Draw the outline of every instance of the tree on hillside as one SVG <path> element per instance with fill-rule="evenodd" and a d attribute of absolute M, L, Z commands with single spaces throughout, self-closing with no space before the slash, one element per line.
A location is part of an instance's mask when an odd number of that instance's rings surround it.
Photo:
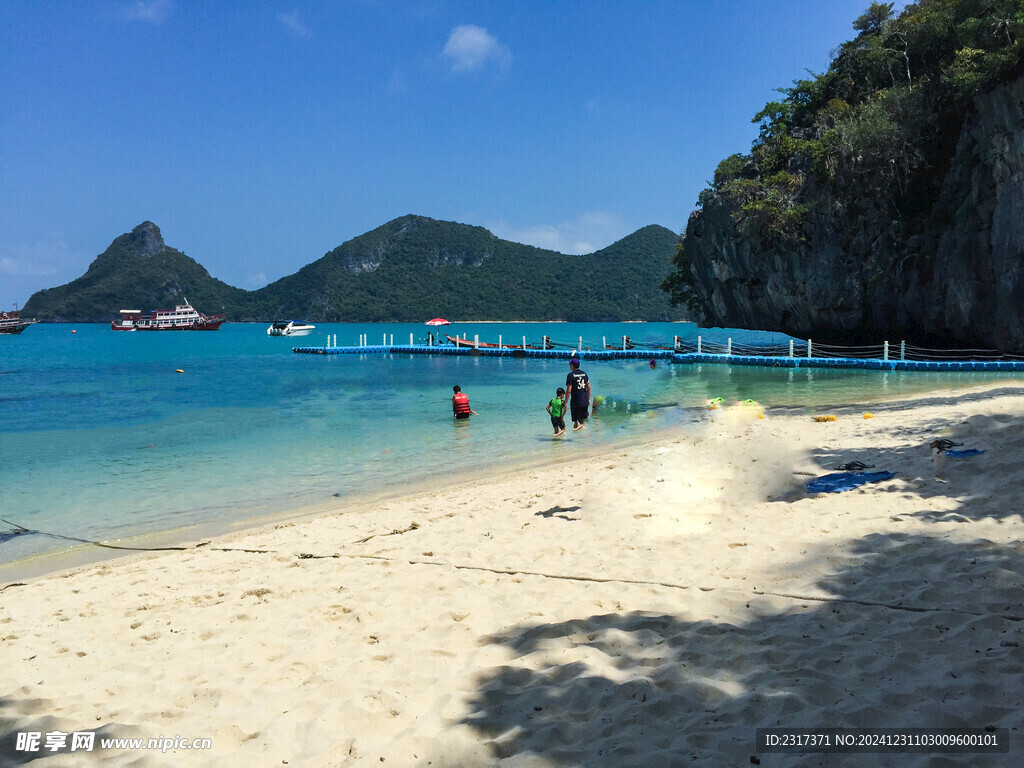
<path fill-rule="evenodd" d="M 891 19 L 894 3 L 888 3 L 872 2 L 866 12 L 857 18 L 853 24 L 853 28 L 858 31 L 866 33 L 872 33 L 880 31 L 885 22 Z"/>

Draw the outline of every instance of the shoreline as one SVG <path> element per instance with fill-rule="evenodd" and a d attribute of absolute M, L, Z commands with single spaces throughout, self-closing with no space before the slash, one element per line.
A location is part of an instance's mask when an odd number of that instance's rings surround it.
<path fill-rule="evenodd" d="M 46 756 L 54 767 L 134 760 L 140 766 L 248 764 L 322 766 L 480 766 L 495 768 L 750 763 L 756 728 L 779 726 L 997 728 L 1011 738 L 1010 752 L 948 757 L 944 764 L 1017 765 L 1024 720 L 1018 701 L 1024 636 L 1024 510 L 1014 490 L 1024 452 L 1024 390 L 996 387 L 892 401 L 865 420 L 861 406 L 820 424 L 810 414 L 729 408 L 708 414 L 696 427 L 561 463 L 374 501 L 362 507 L 230 533 L 188 551 L 142 553 L 3 586 L 0 637 L 10 662 L 0 672 L 0 690 L 10 714 L 0 753 L 10 758 L 15 732 L 93 731 L 110 736 L 210 738 L 209 751 L 108 749 Z M 839 494 L 808 494 L 805 482 L 855 459 L 897 475 Z M 940 436 L 986 452 L 935 468 L 926 443 Z M 943 757 L 907 753 L 899 764 L 925 768 Z"/>
<path fill-rule="evenodd" d="M 37 578 L 119 559 L 148 551 L 177 550 L 203 546 L 223 537 L 257 530 L 269 526 L 312 520 L 325 515 L 357 514 L 374 505 L 469 486 L 485 480 L 507 479 L 519 473 L 552 466 L 560 466 L 583 460 L 592 460 L 606 453 L 645 444 L 653 440 L 668 439 L 686 425 L 663 427 L 652 432 L 632 434 L 614 442 L 571 448 L 575 452 L 556 459 L 521 457 L 513 464 L 477 468 L 455 479 L 434 477 L 401 484 L 396 483 L 376 492 L 357 493 L 350 496 L 322 500 L 316 503 L 264 513 L 248 518 L 229 517 L 222 521 L 212 521 L 175 528 L 154 530 L 118 538 L 76 543 L 63 548 L 53 549 L 0 564 L 0 582 L 11 582 Z"/>
<path fill-rule="evenodd" d="M 485 480 L 502 480 L 519 473 L 550 466 L 562 466 L 581 460 L 592 460 L 619 450 L 685 436 L 684 432 L 699 423 L 695 421 L 676 425 L 664 426 L 652 432 L 638 432 L 613 442 L 571 448 L 574 452 L 552 461 L 549 457 L 530 459 L 522 456 L 512 465 L 481 467 L 457 479 L 433 477 L 403 484 L 396 483 L 376 492 L 364 492 L 295 507 L 265 511 L 252 517 L 238 518 L 231 515 L 220 521 L 212 521 L 175 528 L 153 530 L 114 539 L 103 539 L 89 543 L 81 542 L 45 551 L 0 564 L 0 582 L 23 581 L 138 554 L 133 550 L 148 551 L 203 545 L 222 537 L 284 523 L 311 520 L 324 515 L 358 513 L 375 504 L 467 486 Z M 988 397 L 993 393 L 1024 393 L 1024 383 L 992 382 L 959 390 L 938 390 L 909 398 L 905 396 L 865 398 L 861 402 L 814 406 L 812 410 L 844 412 L 859 416 L 868 405 L 876 411 L 897 410 L 924 400 Z M 778 405 L 763 408 L 768 416 L 792 416 L 811 412 L 806 405 Z M 697 414 L 697 419 L 706 415 L 704 408 L 682 408 Z"/>

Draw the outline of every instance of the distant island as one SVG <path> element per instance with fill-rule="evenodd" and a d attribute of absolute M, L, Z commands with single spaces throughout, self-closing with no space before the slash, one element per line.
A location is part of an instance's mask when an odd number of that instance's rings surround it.
<path fill-rule="evenodd" d="M 666 289 L 704 324 L 780 331 L 839 344 L 876 344 L 887 338 L 942 347 L 985 347 L 1024 354 L 1024 9 L 1018 0 L 918 0 L 894 16 L 892 3 L 873 2 L 853 24 L 856 36 L 838 48 L 827 71 L 796 81 L 753 117 L 761 132 L 749 151 L 722 159 L 688 224 Z"/>
<path fill-rule="evenodd" d="M 661 226 L 649 225 L 591 255 L 568 255 L 503 240 L 481 227 L 408 214 L 346 242 L 293 274 L 252 292 L 233 287 L 211 276 L 203 266 L 183 253 L 166 245 L 157 224 L 147 221 L 115 239 L 81 277 L 65 285 L 36 292 L 24 306 L 23 313 L 45 322 L 104 322 L 113 319 L 123 307 L 146 310 L 174 305 L 185 297 L 201 311 L 224 313 L 229 321 L 269 322 L 280 318 L 327 322 L 418 322 L 440 315 L 452 320 L 666 321 L 688 318 L 685 308 L 674 308 L 658 286 L 670 273 L 679 235 Z"/>

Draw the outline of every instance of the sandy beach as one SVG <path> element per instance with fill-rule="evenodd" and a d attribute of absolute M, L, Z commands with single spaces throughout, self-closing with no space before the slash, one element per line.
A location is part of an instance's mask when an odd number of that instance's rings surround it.
<path fill-rule="evenodd" d="M 176 766 L 499 766 L 505 767 L 802 765 L 1013 766 L 1024 764 L 1024 555 L 1020 474 L 1024 461 L 1024 386 L 1007 385 L 873 405 L 811 412 L 798 408 L 755 410 L 728 405 L 669 437 L 575 461 L 337 510 L 328 514 L 201 541 L 186 551 L 142 553 L 27 580 L 0 583 L 2 764 Z M 758 754 L 756 728 L 983 727 L 1009 729 L 1009 754 Z M 896 475 L 843 493 L 808 494 L 805 483 L 853 460 Z M 927 444 L 942 437 L 986 452 L 936 465 Z M 177 739 L 178 749 L 100 747 L 102 738 Z M 46 733 L 96 734 L 92 751 L 66 744 L 48 750 Z M 209 748 L 182 749 L 194 739 L 209 739 Z M 23 734 L 41 734 L 34 752 Z"/>

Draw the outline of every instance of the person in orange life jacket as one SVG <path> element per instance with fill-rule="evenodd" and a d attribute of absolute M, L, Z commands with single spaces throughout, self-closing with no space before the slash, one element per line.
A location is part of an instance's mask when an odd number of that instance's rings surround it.
<path fill-rule="evenodd" d="M 467 419 L 471 415 L 479 415 L 474 411 L 470 407 L 468 396 L 462 392 L 459 384 L 453 387 L 454 394 L 452 400 L 453 414 L 456 419 Z"/>
<path fill-rule="evenodd" d="M 569 404 L 574 431 L 584 428 L 588 413 L 591 396 L 591 386 L 587 374 L 579 369 L 579 360 L 574 358 L 570 360 L 570 372 L 567 376 L 566 383 L 566 399 Z"/>

